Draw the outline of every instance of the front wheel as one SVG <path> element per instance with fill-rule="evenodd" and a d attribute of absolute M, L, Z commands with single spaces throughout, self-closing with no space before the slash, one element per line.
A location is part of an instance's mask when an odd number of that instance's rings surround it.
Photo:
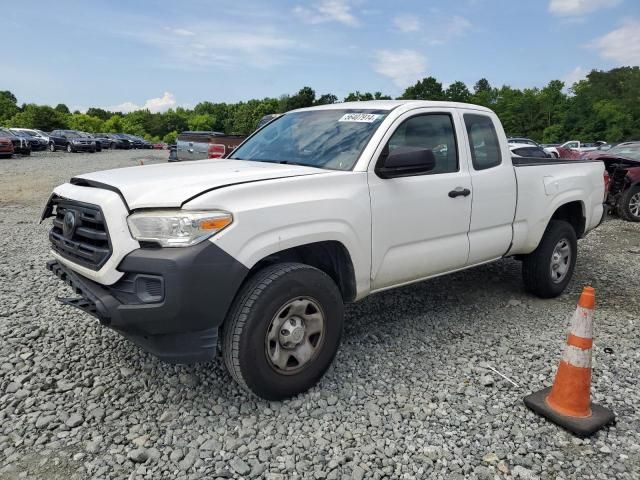
<path fill-rule="evenodd" d="M 49 149 L 51 152 L 55 152 L 56 150 L 55 145 L 52 141 L 49 145 Z"/>
<path fill-rule="evenodd" d="M 267 400 L 280 400 L 306 391 L 318 382 L 333 361 L 339 345 L 343 327 L 343 304 L 340 292 L 334 281 L 325 273 L 313 267 L 297 263 L 285 263 L 270 266 L 256 273 L 243 287 L 229 313 L 223 329 L 223 354 L 225 363 L 232 376 L 242 387 Z"/>
<path fill-rule="evenodd" d="M 110 150 L 114 150 L 116 149 L 116 145 L 113 141 L 112 143 L 110 143 L 109 148 Z"/>
<path fill-rule="evenodd" d="M 633 222 L 640 222 L 640 184 L 626 189 L 618 201 L 618 214 L 625 220 Z"/>
<path fill-rule="evenodd" d="M 68 153 L 72 153 L 74 151 L 72 145 L 69 143 L 68 145 L 67 143 L 66 150 Z"/>
<path fill-rule="evenodd" d="M 522 269 L 524 285 L 526 290 L 542 298 L 551 298 L 559 296 L 564 290 L 572 278 L 577 256 L 577 241 L 574 229 L 568 222 L 559 220 L 551 220 L 536 250 L 524 257 Z"/>

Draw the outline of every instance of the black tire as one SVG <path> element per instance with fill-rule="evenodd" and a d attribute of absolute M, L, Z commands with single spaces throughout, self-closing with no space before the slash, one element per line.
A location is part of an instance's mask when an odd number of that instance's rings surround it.
<path fill-rule="evenodd" d="M 73 147 L 72 147 L 71 143 L 68 143 L 66 146 L 66 151 L 69 153 L 73 153 L 74 151 Z"/>
<path fill-rule="evenodd" d="M 90 149 L 90 153 L 96 153 L 96 148 L 92 148 L 94 149 Z"/>
<path fill-rule="evenodd" d="M 617 211 L 618 215 L 625 220 L 633 222 L 640 222 L 640 185 L 635 185 L 625 190 L 618 200 Z"/>
<path fill-rule="evenodd" d="M 248 280 L 240 291 L 228 315 L 223 328 L 223 355 L 226 366 L 233 378 L 244 388 L 258 396 L 268 400 L 284 399 L 306 391 L 317 383 L 331 364 L 337 352 L 343 328 L 343 302 L 339 289 L 328 275 L 314 267 L 297 263 L 284 263 L 266 267 Z M 323 328 L 310 359 L 299 367 L 294 366 L 286 373 L 273 364 L 267 351 L 271 344 L 268 339 L 269 332 L 273 331 L 272 324 L 282 318 L 281 312 L 292 302 L 310 300 L 320 307 L 320 315 L 324 315 L 322 322 Z M 278 336 L 284 326 L 277 326 Z M 305 332 L 302 342 L 306 345 L 307 340 Z M 287 349 L 278 345 L 285 354 Z"/>
<path fill-rule="evenodd" d="M 116 149 L 116 145 L 113 141 L 112 143 L 110 143 L 109 148 L 110 150 L 114 150 Z"/>
<path fill-rule="evenodd" d="M 572 277 L 577 257 L 577 243 L 576 234 L 573 228 L 568 222 L 559 220 L 551 220 L 536 250 L 524 257 L 523 261 L 522 270 L 524 285 L 526 290 L 541 298 L 551 298 L 559 296 L 565 289 Z M 563 240 L 570 250 L 570 257 L 566 262 L 562 261 L 560 263 L 566 266 L 566 272 L 562 278 L 558 278 L 557 270 L 553 270 L 555 248 L 560 245 Z"/>
<path fill-rule="evenodd" d="M 23 154 L 25 156 L 30 156 L 31 154 L 31 149 L 24 151 Z"/>
<path fill-rule="evenodd" d="M 50 142 L 49 147 L 50 152 L 55 152 L 56 150 L 55 144 L 52 142 Z"/>

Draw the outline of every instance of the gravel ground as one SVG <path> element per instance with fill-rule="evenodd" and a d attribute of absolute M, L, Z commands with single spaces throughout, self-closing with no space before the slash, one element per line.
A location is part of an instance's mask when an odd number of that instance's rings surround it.
<path fill-rule="evenodd" d="M 523 292 L 518 261 L 509 260 L 373 296 L 347 308 L 345 337 L 334 365 L 315 389 L 287 402 L 264 402 L 245 393 L 232 382 L 221 361 L 193 366 L 173 366 L 162 363 L 88 317 L 54 300 L 71 292 L 45 270 L 48 226 L 35 223 L 41 207 L 53 186 L 80 172 L 166 160 L 167 152 L 105 152 L 93 154 L 44 153 L 0 162 L 0 371 L 0 479 L 169 478 L 363 479 L 493 478 L 640 479 L 640 356 L 638 327 L 640 314 L 640 225 L 609 219 L 581 243 L 577 272 L 565 296 L 544 302 Z M 577 439 L 525 409 L 522 397 L 551 383 L 564 340 L 563 335 L 584 283 L 595 285 L 598 296 L 593 391 L 595 400 L 615 410 L 618 423 L 585 440 Z M 518 388 L 488 369 L 494 367 L 518 384 Z"/>

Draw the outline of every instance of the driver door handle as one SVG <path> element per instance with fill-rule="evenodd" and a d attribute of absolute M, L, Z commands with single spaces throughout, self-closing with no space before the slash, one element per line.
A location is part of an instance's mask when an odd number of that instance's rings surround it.
<path fill-rule="evenodd" d="M 460 196 L 464 196 L 465 197 L 471 194 L 471 192 L 468 188 L 457 187 L 457 188 L 449 192 L 448 195 L 451 198 L 455 198 Z"/>

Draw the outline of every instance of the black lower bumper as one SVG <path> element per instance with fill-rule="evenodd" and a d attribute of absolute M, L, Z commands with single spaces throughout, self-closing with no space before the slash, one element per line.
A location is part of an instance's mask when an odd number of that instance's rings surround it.
<path fill-rule="evenodd" d="M 107 287 L 80 275 L 58 261 L 48 261 L 47 268 L 73 288 L 79 298 L 59 299 L 64 303 L 77 308 L 99 319 L 102 324 L 114 329 L 146 350 L 164 360 L 174 363 L 189 363 L 212 360 L 216 353 L 218 331 L 224 320 L 236 293 L 248 272 L 246 267 L 215 245 L 205 241 L 198 246 L 183 248 L 137 249 L 123 259 L 118 268 L 125 275 L 116 283 Z"/>

